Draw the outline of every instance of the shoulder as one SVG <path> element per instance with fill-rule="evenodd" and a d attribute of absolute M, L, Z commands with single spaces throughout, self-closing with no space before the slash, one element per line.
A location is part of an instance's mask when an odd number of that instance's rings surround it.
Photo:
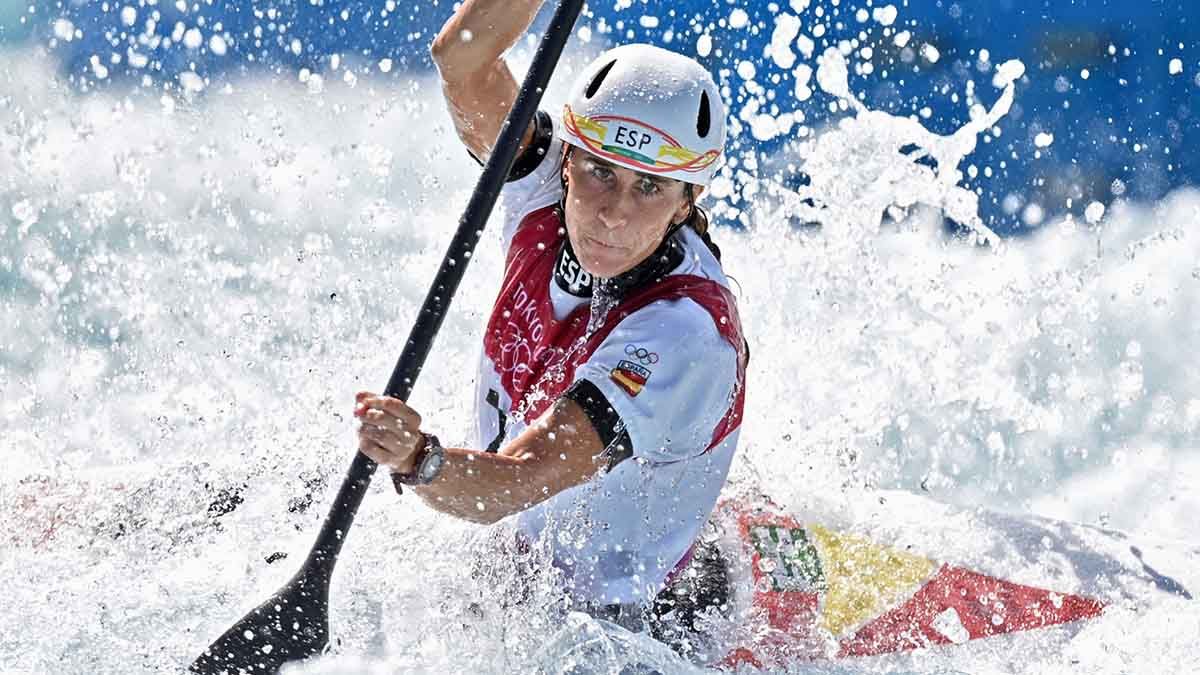
<path fill-rule="evenodd" d="M 681 239 L 684 251 L 683 259 L 677 268 L 671 271 L 671 275 L 689 275 L 708 279 L 727 289 L 729 288 L 729 282 L 721 263 L 713 254 L 700 236 L 689 227 L 684 227 L 678 235 Z"/>
<path fill-rule="evenodd" d="M 631 440 L 634 454 L 655 462 L 668 463 L 699 455 L 710 446 L 715 432 L 734 401 L 738 382 L 738 355 L 732 344 L 721 336 L 710 314 L 689 297 L 653 301 L 623 319 L 577 373 L 577 377 L 592 382 L 621 421 Z"/>
<path fill-rule="evenodd" d="M 679 338 L 687 338 L 692 339 L 708 335 L 719 337 L 713 318 L 707 310 L 692 297 L 682 296 L 655 300 L 626 316 L 614 330 L 614 335 L 632 331 L 645 332 L 658 332 L 663 341 L 673 341 Z"/>
<path fill-rule="evenodd" d="M 551 134 L 544 144 L 533 144 L 520 159 L 519 171 L 501 189 L 499 212 L 502 222 L 503 248 L 508 249 L 514 235 L 522 222 L 531 214 L 557 203 L 562 197 L 559 168 L 563 145 L 561 140 Z"/>
<path fill-rule="evenodd" d="M 624 317 L 604 341 L 603 351 L 617 356 L 650 353 L 649 358 L 666 370 L 691 369 L 699 366 L 730 365 L 730 374 L 737 363 L 737 351 L 717 326 L 712 313 L 691 297 L 683 296 L 656 300 Z"/>

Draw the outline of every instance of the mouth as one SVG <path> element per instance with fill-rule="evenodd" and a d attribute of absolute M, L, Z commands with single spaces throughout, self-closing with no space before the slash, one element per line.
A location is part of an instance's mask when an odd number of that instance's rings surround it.
<path fill-rule="evenodd" d="M 583 235 L 583 238 L 590 246 L 604 250 L 619 251 L 624 249 L 624 247 L 610 244 L 604 242 L 588 235 Z"/>

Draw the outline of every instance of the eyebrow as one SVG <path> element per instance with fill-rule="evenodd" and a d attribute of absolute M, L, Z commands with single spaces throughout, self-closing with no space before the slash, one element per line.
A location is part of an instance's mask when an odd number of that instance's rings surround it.
<path fill-rule="evenodd" d="M 605 168 L 611 169 L 620 168 L 626 168 L 616 164 L 594 154 L 588 153 L 588 160 Z M 647 179 L 661 185 L 668 185 L 675 180 L 642 172 L 634 171 L 641 178 Z"/>

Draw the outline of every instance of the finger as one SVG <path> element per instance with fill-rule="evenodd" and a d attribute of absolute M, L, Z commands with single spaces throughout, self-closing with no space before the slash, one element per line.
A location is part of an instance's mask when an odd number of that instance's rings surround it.
<path fill-rule="evenodd" d="M 392 470 L 407 472 L 412 472 L 412 453 L 397 453 L 379 442 L 376 438 L 360 436 L 359 448 L 360 452 L 380 465 L 385 466 Z"/>
<path fill-rule="evenodd" d="M 378 407 L 384 411 L 396 417 L 412 428 L 420 428 L 421 416 L 403 401 L 397 398 L 391 397 L 379 397 L 380 404 Z"/>
<path fill-rule="evenodd" d="M 406 426 L 416 429 L 420 428 L 421 416 L 404 402 L 397 398 L 384 396 L 365 396 L 359 404 L 364 408 L 363 415 L 369 410 L 380 410 L 397 418 Z"/>
<path fill-rule="evenodd" d="M 370 439 L 394 455 L 399 459 L 406 460 L 420 448 L 420 433 L 406 430 L 397 431 L 364 424 L 360 429 L 360 438 L 366 438 Z"/>
<path fill-rule="evenodd" d="M 371 439 L 367 438 L 360 438 L 359 447 L 359 452 L 366 456 L 380 465 L 387 466 L 392 466 L 395 461 L 394 456 Z"/>
<path fill-rule="evenodd" d="M 360 417 L 362 424 L 380 428 L 399 433 L 410 430 L 404 422 L 392 415 L 384 411 L 376 409 L 367 409 Z"/>
<path fill-rule="evenodd" d="M 399 419 L 387 412 L 381 410 L 369 408 L 358 414 L 361 427 L 375 428 L 388 431 L 403 439 L 409 439 L 415 434 L 420 435 L 419 427 L 411 426 L 408 420 Z"/>
<path fill-rule="evenodd" d="M 374 393 L 366 391 L 360 391 L 355 394 L 354 416 L 361 417 L 368 408 L 364 403 L 365 400 L 372 397 L 376 397 Z"/>

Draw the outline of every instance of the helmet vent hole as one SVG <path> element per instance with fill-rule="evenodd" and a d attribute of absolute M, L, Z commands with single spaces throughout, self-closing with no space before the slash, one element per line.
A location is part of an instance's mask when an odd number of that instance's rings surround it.
<path fill-rule="evenodd" d="M 590 99 L 595 95 L 602 83 L 615 64 L 615 59 L 599 70 L 588 86 L 585 92 L 586 97 Z"/>
<path fill-rule="evenodd" d="M 711 127 L 711 115 L 709 98 L 706 92 L 702 92 L 697 122 L 697 132 L 701 138 L 705 138 L 709 134 Z"/>

